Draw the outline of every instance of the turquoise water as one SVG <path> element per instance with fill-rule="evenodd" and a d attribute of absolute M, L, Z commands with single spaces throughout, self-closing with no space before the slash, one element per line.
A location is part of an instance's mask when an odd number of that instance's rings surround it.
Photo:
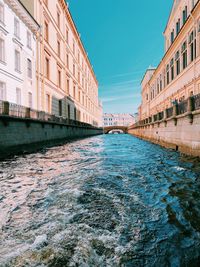
<path fill-rule="evenodd" d="M 34 154 L 24 155 L 0 162 L 0 266 L 35 266 L 39 267 L 86 266 L 139 267 L 194 266 L 200 266 L 200 165 L 198 161 L 187 157 L 182 157 L 176 152 L 170 151 L 128 135 L 105 135 L 76 141 L 61 146 L 43 150 Z"/>

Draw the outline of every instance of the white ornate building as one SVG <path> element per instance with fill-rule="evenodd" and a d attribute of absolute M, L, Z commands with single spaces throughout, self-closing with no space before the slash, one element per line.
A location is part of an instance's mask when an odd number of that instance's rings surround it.
<path fill-rule="evenodd" d="M 131 114 L 120 114 L 108 113 L 104 113 L 103 118 L 103 125 L 104 127 L 111 126 L 129 126 L 135 123 L 135 115 Z"/>
<path fill-rule="evenodd" d="M 36 65 L 37 51 L 36 34 L 39 30 L 39 26 L 33 18 L 21 3 L 19 0 L 0 0 L 0 100 L 4 100 L 13 103 L 34 108 L 37 109 L 36 80 Z"/>

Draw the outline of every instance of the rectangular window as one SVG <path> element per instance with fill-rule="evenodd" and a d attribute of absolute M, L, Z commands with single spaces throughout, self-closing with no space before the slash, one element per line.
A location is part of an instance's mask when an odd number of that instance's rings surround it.
<path fill-rule="evenodd" d="M 49 30 L 48 23 L 46 20 L 44 23 L 44 38 L 48 43 L 49 35 Z"/>
<path fill-rule="evenodd" d="M 171 45 L 174 41 L 174 29 L 171 33 Z"/>
<path fill-rule="evenodd" d="M 59 100 L 59 116 L 62 116 L 62 100 Z"/>
<path fill-rule="evenodd" d="M 67 79 L 67 85 L 66 83 L 67 89 L 66 87 L 67 95 L 69 95 L 69 91 L 70 83 L 69 79 Z"/>
<path fill-rule="evenodd" d="M 69 56 L 67 52 L 66 57 L 66 65 L 69 70 Z"/>
<path fill-rule="evenodd" d="M 4 23 L 4 6 L 1 2 L 0 4 L 0 22 L 3 23 Z"/>
<path fill-rule="evenodd" d="M 27 59 L 27 73 L 29 78 L 32 79 L 32 61 L 29 59 Z"/>
<path fill-rule="evenodd" d="M 182 46 L 182 64 L 184 70 L 187 66 L 187 44 L 185 41 Z"/>
<path fill-rule="evenodd" d="M 169 72 L 169 65 L 167 65 L 166 74 L 167 72 L 167 85 L 168 85 L 170 81 Z"/>
<path fill-rule="evenodd" d="M 70 30 L 66 29 L 66 42 L 69 43 L 69 31 Z"/>
<path fill-rule="evenodd" d="M 46 112 L 50 113 L 50 95 L 48 94 L 46 94 Z"/>
<path fill-rule="evenodd" d="M 61 53 L 60 45 L 60 41 L 57 41 L 57 51 L 59 58 L 60 56 L 60 51 Z"/>
<path fill-rule="evenodd" d="M 174 78 L 174 59 L 172 59 L 170 63 L 171 71 L 171 79 L 173 82 Z"/>
<path fill-rule="evenodd" d="M 70 119 L 70 104 L 68 104 L 68 119 Z"/>
<path fill-rule="evenodd" d="M 31 109 L 33 104 L 32 101 L 32 93 L 30 91 L 28 94 L 28 104 Z"/>
<path fill-rule="evenodd" d="M 21 105 L 21 89 L 20 88 L 16 88 L 16 103 L 17 105 Z"/>
<path fill-rule="evenodd" d="M 177 36 L 180 31 L 180 18 L 176 24 L 176 34 Z"/>
<path fill-rule="evenodd" d="M 5 83 L 0 81 L 0 99 L 1 101 L 5 101 L 6 99 L 6 84 Z"/>
<path fill-rule="evenodd" d="M 15 51 L 15 71 L 20 72 L 21 70 L 20 54 L 20 52 L 16 50 Z"/>
<path fill-rule="evenodd" d="M 73 53 L 75 56 L 75 41 L 73 39 Z"/>
<path fill-rule="evenodd" d="M 180 55 L 179 51 L 177 51 L 175 56 L 176 66 L 176 75 L 178 76 L 180 73 Z"/>
<path fill-rule="evenodd" d="M 73 96 L 75 100 L 76 97 L 76 88 L 74 84 L 73 91 Z"/>
<path fill-rule="evenodd" d="M 50 62 L 48 57 L 46 57 L 45 60 L 45 74 L 46 78 L 50 79 L 49 78 L 50 68 L 49 64 L 50 66 Z"/>
<path fill-rule="evenodd" d="M 57 23 L 59 29 L 60 27 L 60 13 L 61 12 L 57 11 Z"/>
<path fill-rule="evenodd" d="M 31 34 L 28 30 L 27 33 L 27 47 L 31 49 Z"/>
<path fill-rule="evenodd" d="M 5 41 L 4 40 L 0 38 L 0 61 L 5 62 Z"/>
<path fill-rule="evenodd" d="M 75 64 L 73 64 L 73 74 L 75 78 Z"/>
<path fill-rule="evenodd" d="M 183 25 L 184 25 L 187 19 L 187 6 L 185 6 L 185 10 L 184 8 L 182 15 L 183 13 L 182 17 L 183 15 Z"/>
<path fill-rule="evenodd" d="M 58 70 L 57 74 L 58 72 L 57 76 L 58 74 L 58 87 L 61 88 L 61 70 Z"/>
<path fill-rule="evenodd" d="M 14 18 L 14 35 L 18 38 L 20 38 L 20 23 L 18 19 L 16 18 Z"/>

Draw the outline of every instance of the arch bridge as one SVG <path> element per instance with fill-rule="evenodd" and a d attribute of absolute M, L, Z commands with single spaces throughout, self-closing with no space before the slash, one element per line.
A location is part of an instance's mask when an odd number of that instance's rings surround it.
<path fill-rule="evenodd" d="M 106 126 L 108 127 L 104 127 L 104 134 L 109 134 L 111 132 L 122 133 L 122 132 L 126 134 L 128 133 L 128 127 L 124 126 Z"/>

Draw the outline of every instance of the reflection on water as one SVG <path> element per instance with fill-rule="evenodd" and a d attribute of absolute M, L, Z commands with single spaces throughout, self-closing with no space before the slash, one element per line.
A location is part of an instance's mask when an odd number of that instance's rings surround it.
<path fill-rule="evenodd" d="M 156 266 L 160 267 L 171 266 L 200 266 L 200 166 L 198 161 L 179 156 L 176 152 L 169 151 L 154 145 L 127 135 L 109 135 L 90 138 L 42 151 L 39 153 L 17 157 L 0 163 L 0 266 L 38 266 L 42 267 L 83 266 L 99 266 L 147 267 Z"/>

